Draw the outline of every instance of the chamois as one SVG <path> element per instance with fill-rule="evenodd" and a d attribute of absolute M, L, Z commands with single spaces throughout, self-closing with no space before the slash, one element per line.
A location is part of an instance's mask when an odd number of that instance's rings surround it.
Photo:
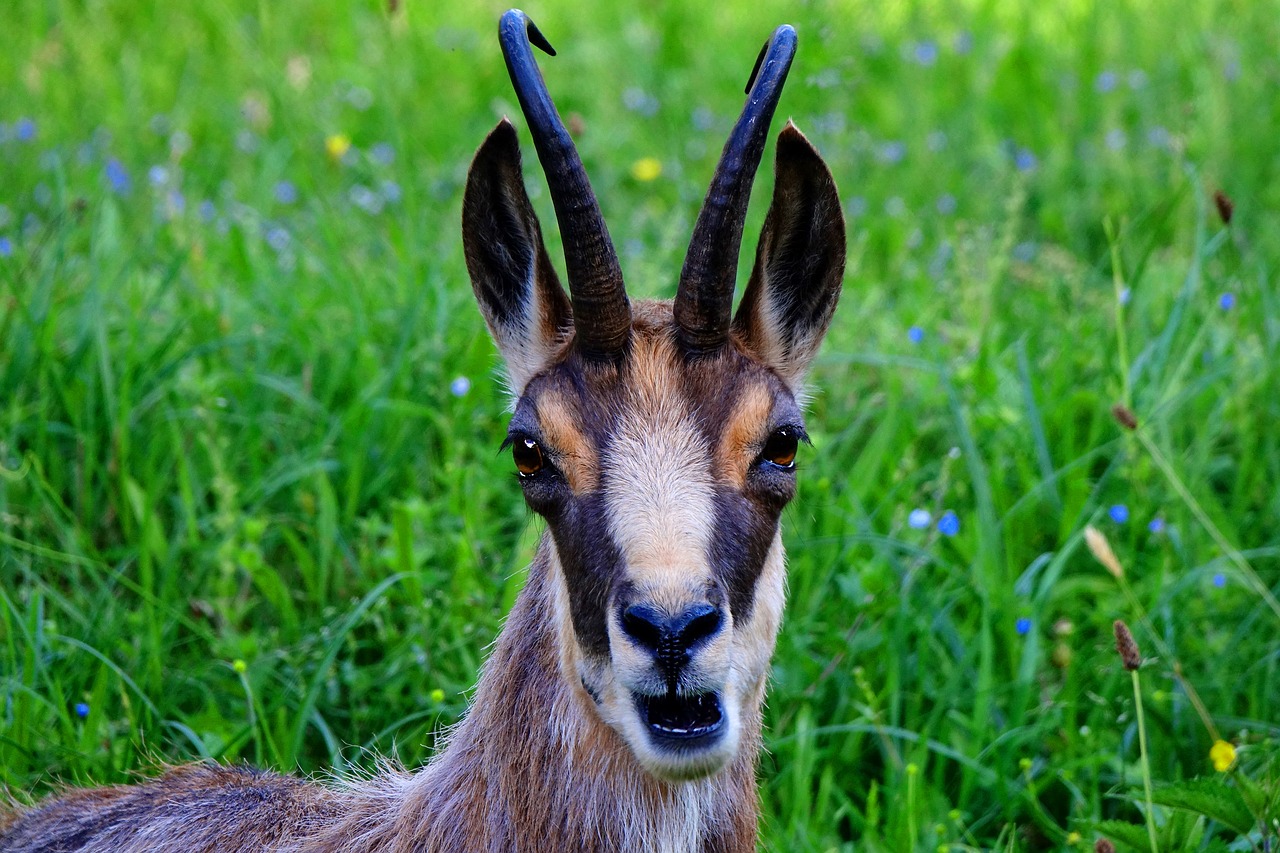
<path fill-rule="evenodd" d="M 749 192 L 796 47 L 796 31 L 783 25 L 768 40 L 747 85 L 748 100 L 727 142 L 694 229 L 673 301 L 628 301 L 616 253 L 578 154 L 546 90 L 531 47 L 555 53 L 521 10 L 503 15 L 498 31 L 506 63 L 548 183 L 564 246 L 568 293 L 559 284 L 523 183 L 516 129 L 504 118 L 473 157 L 461 212 L 465 257 L 479 307 L 508 371 L 516 402 L 506 441 L 527 503 L 547 524 L 527 579 L 480 677 L 472 706 L 435 758 L 416 772 L 385 768 L 369 778 L 327 783 L 243 768 L 201 764 L 180 766 L 141 784 L 69 791 L 0 820 L 0 851 L 147 851 L 151 853 L 353 851 L 749 851 L 757 846 L 757 768 L 768 669 L 783 609 L 785 580 L 779 514 L 795 492 L 797 446 L 806 439 L 800 405 L 805 374 L 836 309 L 845 261 L 845 231 L 835 184 L 818 152 L 790 122 L 776 140 L 776 182 L 751 277 L 735 314 L 731 306 Z"/>

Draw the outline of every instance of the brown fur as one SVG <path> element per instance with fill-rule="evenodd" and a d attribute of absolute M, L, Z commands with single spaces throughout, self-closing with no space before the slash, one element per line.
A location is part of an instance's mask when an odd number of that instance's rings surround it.
<path fill-rule="evenodd" d="M 548 445 L 556 449 L 557 457 L 553 460 L 564 473 L 574 493 L 583 494 L 598 489 L 599 479 L 598 454 L 579 426 L 581 421 L 578 411 L 559 393 L 554 389 L 538 397 L 536 406 L 538 419 L 548 440 Z"/>

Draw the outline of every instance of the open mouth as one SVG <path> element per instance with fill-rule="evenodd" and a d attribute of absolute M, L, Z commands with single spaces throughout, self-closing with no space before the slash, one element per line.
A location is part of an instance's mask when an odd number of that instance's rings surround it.
<path fill-rule="evenodd" d="M 718 693 L 712 692 L 683 696 L 670 692 L 661 696 L 646 696 L 635 694 L 636 703 L 642 719 L 652 736 L 659 741 L 676 741 L 687 746 L 696 741 L 712 739 L 722 731 L 725 719 L 723 709 Z"/>

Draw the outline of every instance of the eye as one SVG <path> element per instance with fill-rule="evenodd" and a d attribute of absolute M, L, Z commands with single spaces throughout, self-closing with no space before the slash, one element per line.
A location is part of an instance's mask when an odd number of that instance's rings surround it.
<path fill-rule="evenodd" d="M 514 463 L 521 478 L 533 476 L 543 469 L 545 464 L 542 451 L 538 443 L 531 438 L 521 437 L 515 439 L 512 445 L 512 452 Z"/>
<path fill-rule="evenodd" d="M 767 440 L 759 458 L 764 461 L 779 467 L 788 469 L 794 467 L 800 433 L 793 427 L 783 427 L 774 431 Z"/>

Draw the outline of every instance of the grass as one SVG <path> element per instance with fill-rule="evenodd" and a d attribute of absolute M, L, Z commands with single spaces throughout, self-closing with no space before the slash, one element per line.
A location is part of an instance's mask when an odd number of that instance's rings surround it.
<path fill-rule="evenodd" d="M 561 52 L 543 68 L 563 113 L 581 116 L 580 146 L 636 295 L 670 295 L 694 217 L 759 44 L 779 21 L 796 23 L 802 44 L 782 106 L 830 162 L 850 215 L 851 259 L 842 306 L 818 367 L 800 495 L 785 516 L 791 599 L 775 662 L 762 781 L 766 850 L 1084 850 L 1109 819 L 1143 829 L 1132 687 L 1110 645 L 1112 621 L 1125 618 L 1151 656 L 1142 682 L 1152 776 L 1161 783 L 1214 775 L 1243 790 L 1278 773 L 1280 522 L 1280 228 L 1274 96 L 1280 23 L 1267 3 L 1002 3 L 759 2 L 733 14 L 692 4 L 605 8 L 567 1 L 527 10 Z M 386 8 L 371 3 L 101 4 L 23 0 L 7 11 L 0 74 L 0 785 L 39 794 L 57 781 L 114 782 L 166 760 L 210 757 L 306 771 L 368 765 L 370 750 L 421 763 L 463 708 L 486 649 L 519 587 L 538 532 L 496 452 L 507 404 L 467 283 L 457 219 L 469 154 L 502 114 L 519 115 L 493 36 L 500 9 Z M 1240 756 L 1237 771 L 1216 775 L 1188 683 Z M 1124 590 L 1082 547 L 1086 523 L 1102 529 L 1126 569 Z M 1211 819 L 1188 849 L 1214 849 L 1240 834 Z M 544 223 L 555 221 L 535 168 L 528 181 Z M 747 232 L 757 234 L 769 181 L 763 174 Z M 1178 829 L 1176 808 L 1156 806 L 1162 833 Z M 1115 402 L 1136 413 L 1136 433 L 1112 418 Z M 1229 227 L 1211 197 L 1219 189 L 1235 204 Z"/>

